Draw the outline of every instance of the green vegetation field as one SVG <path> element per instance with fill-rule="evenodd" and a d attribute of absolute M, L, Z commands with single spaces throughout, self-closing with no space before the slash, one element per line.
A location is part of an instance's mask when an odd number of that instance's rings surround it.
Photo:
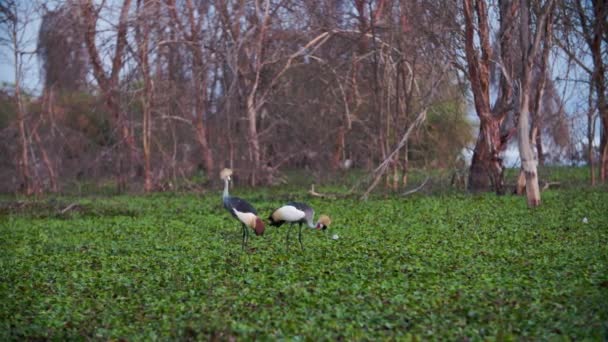
<path fill-rule="evenodd" d="M 0 340 L 49 339 L 113 339 L 142 340 L 165 339 L 287 339 L 291 340 L 466 339 L 481 340 L 570 338 L 599 340 L 608 338 L 608 194 L 605 189 L 550 190 L 543 193 L 543 207 L 529 211 L 523 198 L 511 196 L 449 194 L 444 195 L 374 198 L 369 200 L 308 198 L 305 191 L 284 193 L 281 189 L 242 190 L 237 187 L 232 192 L 251 201 L 265 217 L 274 207 L 289 199 L 306 200 L 320 212 L 331 215 L 334 223 L 327 232 L 305 230 L 304 238 L 305 252 L 300 252 L 295 233 L 288 253 L 285 247 L 285 228 L 269 228 L 263 238 L 252 235 L 248 250 L 242 253 L 240 227 L 221 207 L 220 189 L 203 195 L 185 194 L 47 199 L 34 203 L 5 202 L 0 216 Z M 64 214 L 59 211 L 75 200 L 78 204 Z"/>

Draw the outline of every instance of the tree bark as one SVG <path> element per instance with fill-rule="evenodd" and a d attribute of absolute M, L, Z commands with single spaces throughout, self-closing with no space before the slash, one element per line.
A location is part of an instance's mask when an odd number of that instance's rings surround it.
<path fill-rule="evenodd" d="M 473 156 L 470 170 L 468 183 L 470 191 L 484 191 L 491 188 L 498 194 L 504 194 L 504 167 L 500 155 L 505 145 L 505 141 L 501 138 L 500 131 L 500 125 L 502 120 L 491 117 L 486 122 L 482 121 Z"/>

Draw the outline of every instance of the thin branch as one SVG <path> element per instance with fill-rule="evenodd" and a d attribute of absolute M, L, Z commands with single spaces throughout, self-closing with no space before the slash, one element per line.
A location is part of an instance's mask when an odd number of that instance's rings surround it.
<path fill-rule="evenodd" d="M 417 192 L 424 187 L 430 178 L 428 175 L 425 180 L 417 187 L 411 190 L 407 191 L 403 193 L 402 192 L 402 196 L 406 196 L 414 193 Z"/>

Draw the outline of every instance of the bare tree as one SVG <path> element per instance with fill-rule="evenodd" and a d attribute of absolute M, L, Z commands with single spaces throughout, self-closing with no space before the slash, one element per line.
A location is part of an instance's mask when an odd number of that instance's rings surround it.
<path fill-rule="evenodd" d="M 209 8 L 209 4 L 202 4 L 198 7 L 190 0 L 185 0 L 186 21 L 185 25 L 179 15 L 176 4 L 174 0 L 166 0 L 166 4 L 171 17 L 174 24 L 181 35 L 181 40 L 187 44 L 188 48 L 192 55 L 192 76 L 194 88 L 194 117 L 192 121 L 195 132 L 196 139 L 201 149 L 203 161 L 208 174 L 213 174 L 215 168 L 213 154 L 209 145 L 208 130 L 205 120 L 208 110 L 207 106 L 208 82 L 208 70 L 204 56 L 204 41 L 202 35 L 204 22 L 207 18 Z"/>
<path fill-rule="evenodd" d="M 490 29 L 488 8 L 485 0 L 463 0 L 463 4 L 465 31 L 465 52 L 467 64 L 467 75 L 469 79 L 474 99 L 475 108 L 480 121 L 480 129 L 475 147 L 469 175 L 469 189 L 475 191 L 487 189 L 491 185 L 498 194 L 504 193 L 504 171 L 501 154 L 505 150 L 513 131 L 501 135 L 501 127 L 508 114 L 512 109 L 512 90 L 507 80 L 511 77 L 512 73 L 510 50 L 513 28 L 514 15 L 518 6 L 516 2 L 511 3 L 507 1 L 500 4 L 500 34 L 501 56 L 494 56 L 490 41 Z M 490 73 L 493 60 L 498 61 L 503 67 L 504 71 L 501 75 L 500 95 L 492 108 L 490 101 Z M 480 42 L 478 47 L 476 41 Z"/>
<path fill-rule="evenodd" d="M 26 195 L 31 195 L 39 191 L 39 187 L 34 177 L 32 163 L 30 159 L 31 144 L 26 119 L 27 114 L 22 94 L 22 87 L 24 60 L 24 56 L 29 53 L 25 50 L 25 44 L 27 39 L 26 34 L 27 26 L 31 23 L 33 10 L 30 3 L 12 0 L 8 0 L 0 5 L 0 43 L 7 46 L 12 53 L 14 72 L 14 97 L 16 108 L 18 132 L 19 132 L 19 172 L 22 184 L 22 189 Z"/>
<path fill-rule="evenodd" d="M 144 164 L 144 189 L 147 193 L 153 190 L 151 163 L 151 130 L 152 120 L 151 116 L 153 103 L 154 89 L 154 84 L 151 77 L 149 57 L 150 55 L 150 35 L 152 20 L 158 14 L 157 7 L 152 0 L 143 0 L 143 5 L 141 0 L 137 0 L 138 13 L 137 32 L 138 60 L 143 80 L 143 91 L 140 97 L 142 108 L 142 140 Z"/>
<path fill-rule="evenodd" d="M 128 121 L 125 114 L 121 108 L 120 99 L 119 78 L 123 63 L 123 56 L 127 40 L 127 21 L 131 3 L 131 0 L 124 0 L 122 3 L 116 31 L 115 44 L 115 48 L 111 63 L 111 69 L 109 73 L 106 71 L 97 46 L 97 23 L 101 9 L 96 7 L 91 0 L 80 0 L 80 7 L 86 29 L 85 32 L 85 42 L 95 78 L 104 95 L 108 109 L 109 109 L 113 118 L 115 127 L 121 132 L 122 143 L 127 148 L 119 153 L 116 178 L 119 190 L 125 190 L 127 183 L 127 179 L 136 159 L 136 148 L 134 138 L 130 131 Z"/>
<path fill-rule="evenodd" d="M 594 103 L 589 102 L 591 106 L 588 111 L 588 145 L 589 151 L 588 155 L 592 182 L 594 181 L 593 160 L 593 147 L 595 121 L 594 116 L 595 111 L 599 112 L 603 133 L 600 139 L 600 181 L 605 182 L 608 178 L 608 120 L 608 96 L 607 75 L 608 67 L 605 56 L 608 52 L 608 6 L 605 1 L 599 0 L 586 1 L 580 0 L 566 0 L 560 3 L 560 16 L 561 36 L 556 42 L 573 62 L 589 76 L 589 99 L 595 99 Z M 593 61 L 590 66 L 587 60 Z"/>

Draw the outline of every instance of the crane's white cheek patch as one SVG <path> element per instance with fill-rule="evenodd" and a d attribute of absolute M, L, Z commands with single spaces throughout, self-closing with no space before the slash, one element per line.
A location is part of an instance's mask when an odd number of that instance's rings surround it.
<path fill-rule="evenodd" d="M 238 219 L 247 226 L 249 227 L 253 227 L 255 220 L 256 216 L 252 213 L 246 213 L 240 212 L 235 209 L 233 209 Z"/>
<path fill-rule="evenodd" d="M 277 210 L 278 217 L 282 220 L 290 222 L 293 222 L 298 221 L 304 218 L 305 214 L 303 211 L 299 210 L 296 207 L 292 206 L 283 206 Z"/>

